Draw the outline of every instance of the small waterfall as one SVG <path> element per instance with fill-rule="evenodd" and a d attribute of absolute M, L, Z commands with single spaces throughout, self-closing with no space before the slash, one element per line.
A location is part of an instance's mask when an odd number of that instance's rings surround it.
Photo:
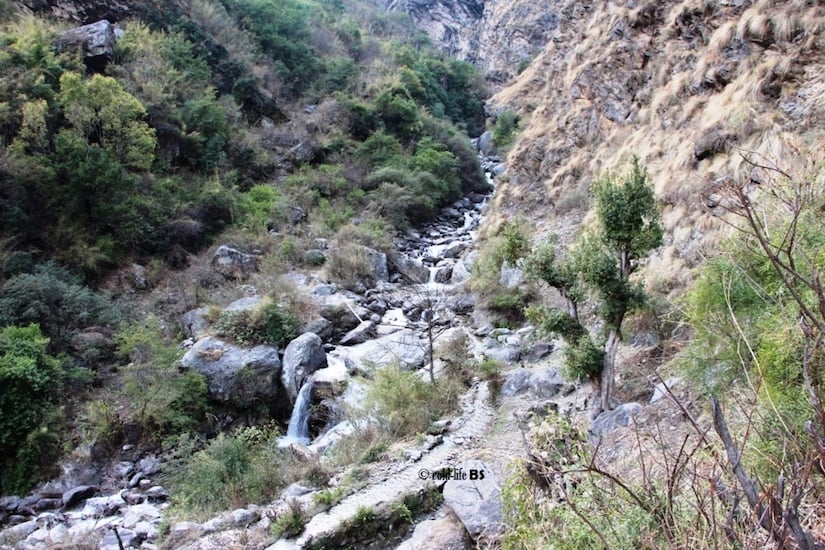
<path fill-rule="evenodd" d="M 308 422 L 309 418 L 310 395 L 314 380 L 311 376 L 301 387 L 298 393 L 288 426 L 286 435 L 278 439 L 278 446 L 285 447 L 295 442 L 305 445 L 310 443 Z"/>

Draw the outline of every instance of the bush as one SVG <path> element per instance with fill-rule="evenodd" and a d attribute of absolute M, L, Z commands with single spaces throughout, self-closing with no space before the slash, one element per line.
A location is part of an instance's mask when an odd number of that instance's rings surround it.
<path fill-rule="evenodd" d="M 493 128 L 493 135 L 496 146 L 505 147 L 512 142 L 519 127 L 519 115 L 511 111 L 504 111 L 497 115 L 495 124 Z"/>
<path fill-rule="evenodd" d="M 351 243 L 331 249 L 327 259 L 326 268 L 327 273 L 332 280 L 337 282 L 346 288 L 353 289 L 366 282 L 370 281 L 373 274 L 368 254 L 363 246 Z"/>
<path fill-rule="evenodd" d="M 35 324 L 24 327 L 11 326 L 0 330 L 0 438 L 0 494 L 22 493 L 28 490 L 33 482 L 52 473 L 54 461 L 60 453 L 60 440 L 57 430 L 62 422 L 58 406 L 60 390 L 67 374 L 58 360 L 47 353 L 48 340 Z"/>
<path fill-rule="evenodd" d="M 300 480 L 315 485 L 318 468 L 317 462 L 301 462 L 287 449 L 277 447 L 278 430 L 272 426 L 243 428 L 233 435 L 220 434 L 203 449 L 192 456 L 172 474 L 172 497 L 177 510 L 185 516 L 203 517 L 214 512 L 246 506 L 251 503 L 261 504 L 272 499 L 288 484 Z"/>
<path fill-rule="evenodd" d="M 302 532 L 309 519 L 297 500 L 293 500 L 289 502 L 287 511 L 276 519 L 271 525 L 270 530 L 273 536 L 280 538 L 290 538 L 295 536 Z"/>
<path fill-rule="evenodd" d="M 116 337 L 118 354 L 131 362 L 124 368 L 122 394 L 131 404 L 130 413 L 121 421 L 127 424 L 138 424 L 147 439 L 158 441 L 164 436 L 193 429 L 198 422 L 202 421 L 207 408 L 207 385 L 203 376 L 193 371 L 179 371 L 179 363 L 183 351 L 164 337 L 160 323 L 156 318 L 150 317 L 145 322 L 122 326 Z"/>
<path fill-rule="evenodd" d="M 240 345 L 249 345 L 268 344 L 283 347 L 298 335 L 299 321 L 296 316 L 276 302 L 269 298 L 257 307 L 251 310 L 223 311 L 213 325 L 216 331 L 220 336 L 231 338 Z"/>
<path fill-rule="evenodd" d="M 379 423 L 384 433 L 391 439 L 397 439 L 425 431 L 431 422 L 439 418 L 450 410 L 450 406 L 455 404 L 446 401 L 440 388 L 425 381 L 415 372 L 403 371 L 396 367 L 388 367 L 377 370 L 367 398 L 368 411 Z"/>
<path fill-rule="evenodd" d="M 33 273 L 23 273 L 15 276 L 7 281 L 0 292 L 0 326 L 36 323 L 48 337 L 49 349 L 53 351 L 67 351 L 73 335 L 83 328 L 96 325 L 108 325 L 114 323 L 119 315 L 109 300 L 84 286 L 65 269 L 51 263 L 38 266 Z"/>

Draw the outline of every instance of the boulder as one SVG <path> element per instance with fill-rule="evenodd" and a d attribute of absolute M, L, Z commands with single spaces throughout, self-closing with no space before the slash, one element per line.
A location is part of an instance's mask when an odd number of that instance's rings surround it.
<path fill-rule="evenodd" d="M 96 486 L 82 485 L 73 488 L 63 493 L 62 500 L 64 507 L 69 508 L 93 496 L 98 491 Z"/>
<path fill-rule="evenodd" d="M 506 375 L 506 379 L 501 389 L 501 394 L 504 396 L 514 396 L 527 391 L 530 387 L 532 376 L 532 372 L 524 368 L 520 368 L 510 372 Z"/>
<path fill-rule="evenodd" d="M 493 535 L 503 531 L 502 515 L 501 490 L 497 477 L 487 463 L 476 460 L 471 460 L 464 463 L 461 468 L 463 474 L 467 475 L 468 479 L 450 479 L 445 485 L 443 491 L 444 501 L 460 520 L 471 537 L 476 539 L 481 535 Z M 469 479 L 474 472 L 478 479 Z"/>
<path fill-rule="evenodd" d="M 260 402 L 270 402 L 278 397 L 278 388 L 276 382 L 281 373 L 281 365 L 276 347 L 261 345 L 248 350 L 212 337 L 206 337 L 194 344 L 181 359 L 182 368 L 191 369 L 205 376 L 207 380 L 209 397 L 216 401 L 245 408 Z"/>
<path fill-rule="evenodd" d="M 452 266 L 444 266 L 436 268 L 434 278 L 434 282 L 441 284 L 446 284 L 450 282 L 453 270 Z"/>
<path fill-rule="evenodd" d="M 289 396 L 290 400 L 294 402 L 301 386 L 309 375 L 320 369 L 327 367 L 327 359 L 321 338 L 315 333 L 309 332 L 301 335 L 288 344 L 284 353 L 281 381 Z"/>
<path fill-rule="evenodd" d="M 116 38 L 114 28 L 108 20 L 101 20 L 94 23 L 71 29 L 60 35 L 56 41 L 56 48 L 59 53 L 71 51 L 80 52 L 86 62 L 103 66 L 114 57 Z"/>
<path fill-rule="evenodd" d="M 429 279 L 429 269 L 419 261 L 399 252 L 389 255 L 389 261 L 394 270 L 401 274 L 406 281 L 412 284 L 426 283 Z"/>
<path fill-rule="evenodd" d="M 361 322 L 357 327 L 351 330 L 341 338 L 340 343 L 342 345 L 348 346 L 363 343 L 370 339 L 374 324 L 372 321 L 365 320 Z"/>
<path fill-rule="evenodd" d="M 157 456 L 151 455 L 153 456 L 148 456 L 140 460 L 138 464 L 138 468 L 145 476 L 149 476 L 153 475 L 159 471 L 161 467 L 161 461 Z"/>
<path fill-rule="evenodd" d="M 138 537 L 135 531 L 128 529 L 118 528 L 116 527 L 108 530 L 101 540 L 98 546 L 98 550 L 118 550 L 122 548 L 133 548 L 140 544 Z M 116 529 L 117 534 L 114 533 Z"/>
<path fill-rule="evenodd" d="M 370 279 L 375 282 L 382 281 L 386 282 L 389 281 L 389 273 L 387 255 L 377 250 L 367 247 L 363 247 L 365 253 L 369 264 L 370 274 Z"/>
<path fill-rule="evenodd" d="M 426 347 L 417 334 L 410 329 L 403 329 L 391 334 L 360 344 L 346 348 L 340 348 L 341 352 L 351 361 L 354 369 L 366 373 L 371 373 L 374 369 L 388 366 L 395 363 L 401 368 L 407 370 L 417 369 L 424 364 L 426 357 Z"/>
<path fill-rule="evenodd" d="M 262 296 L 255 295 L 253 296 L 243 297 L 232 302 L 222 309 L 225 312 L 250 311 L 257 309 L 262 304 L 263 300 Z"/>
<path fill-rule="evenodd" d="M 502 265 L 500 273 L 499 282 L 504 288 L 509 289 L 517 288 L 523 284 L 525 280 L 524 273 L 522 269 L 516 266 L 511 266 L 506 263 Z"/>
<path fill-rule="evenodd" d="M 241 280 L 245 279 L 252 273 L 258 270 L 260 260 L 259 256 L 242 252 L 232 247 L 225 245 L 221 245 L 216 251 L 211 261 L 211 265 L 214 271 L 228 279 L 233 280 Z"/>
<path fill-rule="evenodd" d="M 320 315 L 332 323 L 334 331 L 345 332 L 355 328 L 362 321 L 356 313 L 356 309 L 360 307 L 357 301 L 350 297 L 342 293 L 336 293 L 320 298 Z"/>
<path fill-rule="evenodd" d="M 464 550 L 472 546 L 467 538 L 463 525 L 452 514 L 447 516 L 431 520 L 425 520 L 417 525 L 410 539 L 403 542 L 398 546 L 396 550 L 417 550 L 427 548 L 446 550 Z"/>
<path fill-rule="evenodd" d="M 518 347 L 514 345 L 505 345 L 485 349 L 483 353 L 487 357 L 503 363 L 515 363 L 519 361 L 520 357 L 520 351 Z"/>
<path fill-rule="evenodd" d="M 590 442 L 594 445 L 598 444 L 602 436 L 621 427 L 628 427 L 634 420 L 634 415 L 642 411 L 642 406 L 638 403 L 632 402 L 620 405 L 612 410 L 603 412 L 596 417 L 592 422 L 588 432 Z"/>
<path fill-rule="evenodd" d="M 491 131 L 486 131 L 478 138 L 477 145 L 479 154 L 480 153 L 484 156 L 488 157 L 492 156 L 496 154 L 496 147 L 494 141 L 493 135 Z"/>
<path fill-rule="evenodd" d="M 470 279 L 471 273 L 470 269 L 465 261 L 460 260 L 453 266 L 451 274 L 450 281 L 453 284 L 460 284 Z"/>
<path fill-rule="evenodd" d="M 180 320 L 183 331 L 186 336 L 196 339 L 205 333 L 209 326 L 209 322 L 207 318 L 208 308 L 204 307 L 199 307 L 183 314 Z"/>
<path fill-rule="evenodd" d="M 303 332 L 311 332 L 316 334 L 325 342 L 331 338 L 333 334 L 333 323 L 323 317 L 319 317 L 311 321 L 304 327 Z"/>
<path fill-rule="evenodd" d="M 90 498 L 85 501 L 81 516 L 88 518 L 101 518 L 117 514 L 120 509 L 124 507 L 127 503 L 121 495 L 116 494 L 114 495 Z"/>
<path fill-rule="evenodd" d="M 546 357 L 552 353 L 554 349 L 553 343 L 549 342 L 536 342 L 531 348 L 523 357 L 524 361 L 531 363 L 535 363 Z"/>
<path fill-rule="evenodd" d="M 565 380 L 556 368 L 548 368 L 540 372 L 533 374 L 530 381 L 530 385 L 536 397 L 548 399 L 554 397 L 560 393 L 567 395 L 573 391 L 574 386 Z"/>

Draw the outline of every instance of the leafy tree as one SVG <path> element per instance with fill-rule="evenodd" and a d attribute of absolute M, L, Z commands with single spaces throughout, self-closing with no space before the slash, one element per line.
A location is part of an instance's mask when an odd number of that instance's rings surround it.
<path fill-rule="evenodd" d="M 550 332 L 556 333 L 568 340 L 568 364 L 574 373 L 600 379 L 600 410 L 612 409 L 615 390 L 615 368 L 616 354 L 621 338 L 621 326 L 627 314 L 643 305 L 646 296 L 642 284 L 631 280 L 631 275 L 638 266 L 638 260 L 662 243 L 662 231 L 652 189 L 648 183 L 647 171 L 640 165 L 638 158 L 634 158 L 630 171 L 619 178 L 608 174 L 593 184 L 597 222 L 596 227 L 582 237 L 566 259 L 557 261 L 553 242 L 538 247 L 528 260 L 528 273 L 559 291 L 567 303 L 567 312 L 548 312 L 533 308 L 531 314 Z M 578 304 L 585 296 L 585 290 L 590 290 L 598 298 L 598 313 L 604 323 L 604 345 L 597 346 L 578 316 Z"/>
<path fill-rule="evenodd" d="M 0 293 L 0 326 L 32 324 L 37 324 L 49 338 L 50 348 L 55 351 L 67 351 L 72 335 L 80 329 L 91 326 L 110 324 L 116 320 L 117 313 L 108 300 L 84 286 L 66 270 L 54 264 L 46 264 L 37 267 L 33 273 L 24 273 L 14 276 L 4 284 Z"/>
<path fill-rule="evenodd" d="M 120 162 L 124 167 L 140 170 L 147 170 L 152 164 L 156 143 L 154 131 L 142 120 L 146 115 L 145 109 L 138 99 L 132 96 L 113 78 L 97 74 L 85 82 L 79 74 L 70 72 L 61 75 L 59 99 L 63 106 L 64 116 L 73 129 L 86 139 L 90 146 L 98 144 Z"/>
<path fill-rule="evenodd" d="M 177 366 L 182 354 L 181 349 L 163 336 L 160 323 L 156 318 L 150 317 L 144 322 L 123 326 L 116 336 L 118 354 L 131 361 L 124 369 L 125 373 L 122 391 L 133 405 L 130 421 L 137 422 L 149 438 L 156 439 L 163 435 L 178 433 L 192 428 L 202 417 L 206 409 L 207 384 L 202 375 L 192 371 L 181 372 Z"/>
<path fill-rule="evenodd" d="M 47 353 L 48 338 L 44 337 L 37 325 L 31 324 L 25 327 L 11 326 L 0 329 L 0 387 L 4 388 L 0 394 L 0 494 L 26 491 L 40 472 L 56 455 L 58 438 L 54 433 L 57 411 L 56 407 L 57 395 L 64 373 L 59 361 Z"/>

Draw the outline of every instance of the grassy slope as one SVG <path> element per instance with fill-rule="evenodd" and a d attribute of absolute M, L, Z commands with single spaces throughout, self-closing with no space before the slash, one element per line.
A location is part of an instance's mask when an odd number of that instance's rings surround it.
<path fill-rule="evenodd" d="M 523 131 L 509 153 L 509 181 L 500 187 L 496 214 L 504 219 L 515 211 L 535 220 L 539 229 L 557 230 L 580 218 L 581 212 L 569 205 L 582 203 L 587 182 L 602 171 L 623 169 L 630 157 L 636 153 L 649 168 L 662 209 L 667 237 L 666 245 L 648 267 L 648 282 L 665 294 L 682 289 L 690 280 L 689 270 L 718 239 L 720 225 L 704 208 L 701 191 L 720 177 L 748 178 L 752 168 L 739 154 L 776 162 L 785 169 L 800 171 L 816 160 L 822 139 L 819 128 L 825 109 L 821 99 L 825 76 L 821 68 L 825 15 L 821 9 L 800 1 L 775 3 L 762 0 L 741 8 L 696 0 L 639 3 L 635 10 L 622 3 L 600 3 L 587 10 L 571 1 L 558 8 L 564 15 L 557 36 L 515 81 L 492 98 L 493 106 L 520 112 Z M 705 160 L 696 160 L 693 148 L 713 130 L 726 137 L 733 146 Z"/>

